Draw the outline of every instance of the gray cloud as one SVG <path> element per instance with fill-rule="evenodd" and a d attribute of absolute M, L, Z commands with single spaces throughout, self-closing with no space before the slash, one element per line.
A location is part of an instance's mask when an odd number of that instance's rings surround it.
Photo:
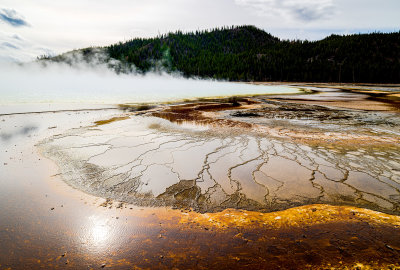
<path fill-rule="evenodd" d="M 335 8 L 333 4 L 333 0 L 235 0 L 235 4 L 246 7 L 252 10 L 256 13 L 261 16 L 279 16 L 283 18 L 288 18 L 296 20 L 305 22 L 314 21 L 329 17 L 335 12 Z"/>
<path fill-rule="evenodd" d="M 11 36 L 13 37 L 12 38 L 16 40 L 22 41 L 23 40 L 19 35 L 15 34 Z"/>
<path fill-rule="evenodd" d="M 17 27 L 25 26 L 29 26 L 29 25 L 25 19 L 13 9 L 7 9 L 4 8 L 0 9 L 0 21 L 2 21 L 12 26 Z"/>
<path fill-rule="evenodd" d="M 0 64 L 3 62 L 9 63 L 10 62 L 22 62 L 35 60 L 37 56 L 44 55 L 54 55 L 54 52 L 47 48 L 24 38 L 16 34 L 12 33 L 2 32 L 0 30 Z"/>
<path fill-rule="evenodd" d="M 3 42 L 1 45 L 1 46 L 10 48 L 15 49 L 21 49 L 19 47 L 15 45 L 8 42 Z"/>

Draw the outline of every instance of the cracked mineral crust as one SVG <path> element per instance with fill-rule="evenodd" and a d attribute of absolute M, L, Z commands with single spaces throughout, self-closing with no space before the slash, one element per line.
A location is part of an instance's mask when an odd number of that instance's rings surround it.
<path fill-rule="evenodd" d="M 318 203 L 358 206 L 395 214 L 400 214 L 400 156 L 398 118 L 388 113 L 369 113 L 353 110 L 339 110 L 315 105 L 293 104 L 259 98 L 243 100 L 238 107 L 211 103 L 190 104 L 162 107 L 142 115 L 130 114 L 103 121 L 97 125 L 73 129 L 42 141 L 39 145 L 45 155 L 56 162 L 65 181 L 73 187 L 95 195 L 144 206 L 171 206 L 181 208 L 191 208 L 201 212 L 214 212 L 229 208 L 236 208 L 266 212 L 285 209 L 295 206 Z"/>

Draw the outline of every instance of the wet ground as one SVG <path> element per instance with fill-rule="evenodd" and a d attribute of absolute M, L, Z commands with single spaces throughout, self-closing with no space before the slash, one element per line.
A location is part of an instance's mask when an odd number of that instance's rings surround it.
<path fill-rule="evenodd" d="M 288 103 L 261 97 L 218 102 L 213 101 L 156 107 L 149 111 L 106 120 L 95 125 L 72 130 L 46 139 L 39 144 L 43 154 L 59 164 L 63 178 L 72 186 L 94 195 L 144 206 L 171 206 L 177 208 L 191 208 L 202 213 L 220 211 L 227 208 L 235 208 L 266 212 L 286 209 L 291 207 L 316 203 L 327 203 L 337 205 L 352 205 L 396 214 L 400 214 L 400 119 L 397 112 L 370 112 L 329 108 L 317 105 Z"/>
<path fill-rule="evenodd" d="M 400 240 L 397 236 L 400 232 L 400 217 L 382 214 L 363 209 L 314 205 L 266 214 L 256 212 L 240 211 L 231 209 L 216 213 L 204 214 L 167 209 L 153 208 L 142 209 L 109 201 L 96 205 L 85 205 L 77 210 L 77 201 L 71 200 L 63 207 L 57 206 L 52 210 L 37 212 L 45 222 L 39 224 L 35 223 L 36 215 L 27 214 L 33 221 L 7 228 L 1 233 L 2 247 L 7 246 L 0 255 L 2 269 L 153 269 L 304 269 L 399 269 Z"/>
<path fill-rule="evenodd" d="M 0 269 L 97 268 L 129 269 L 140 268 L 216 268 L 221 269 L 244 268 L 284 269 L 359 268 L 393 269 L 400 266 L 400 207 L 400 175 L 399 118 L 395 87 L 377 89 L 389 94 L 371 98 L 364 86 L 356 89 L 323 88 L 313 85 L 302 95 L 244 97 L 164 105 L 135 107 L 127 105 L 125 114 L 118 110 L 54 112 L 0 116 L 1 151 L 0 190 Z"/>

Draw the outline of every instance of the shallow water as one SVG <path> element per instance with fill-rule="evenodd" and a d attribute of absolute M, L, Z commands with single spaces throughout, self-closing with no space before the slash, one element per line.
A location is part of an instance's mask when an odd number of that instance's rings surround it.
<path fill-rule="evenodd" d="M 124 269 L 137 267 L 150 268 L 261 268 L 304 269 L 304 264 L 316 269 L 323 267 L 349 268 L 364 263 L 380 269 L 399 264 L 400 245 L 398 216 L 390 216 L 358 208 L 311 205 L 280 212 L 261 213 L 303 204 L 320 203 L 353 205 L 398 214 L 400 173 L 398 115 L 394 113 L 371 113 L 358 111 L 310 110 L 318 113 L 306 117 L 311 107 L 295 105 L 283 105 L 266 97 L 262 106 L 243 111 L 234 109 L 208 112 L 201 123 L 190 121 L 176 123 L 152 116 L 150 112 L 123 113 L 114 109 L 73 111 L 83 107 L 64 108 L 71 111 L 48 112 L 46 107 L 40 106 L 35 109 L 45 113 L 0 115 L 0 268 L 24 269 L 57 268 L 65 269 L 102 268 Z M 111 200 L 111 198 L 140 205 L 169 206 L 165 207 L 142 207 Z M 257 212 L 230 209 L 215 212 L 229 207 L 256 210 Z M 19 112 L 32 111 L 30 106 Z M 187 208 L 203 212 L 214 211 L 201 214 Z"/>
<path fill-rule="evenodd" d="M 181 208 L 193 208 L 202 212 L 222 210 L 228 208 L 238 208 L 262 211 L 273 211 L 300 205 L 315 203 L 345 204 L 376 209 L 386 212 L 399 214 L 400 182 L 400 154 L 397 135 L 391 136 L 384 132 L 374 134 L 368 131 L 368 126 L 353 126 L 342 129 L 338 122 L 333 134 L 325 132 L 330 128 L 310 128 L 320 145 L 312 145 L 299 141 L 287 140 L 291 130 L 304 129 L 302 137 L 308 137 L 306 124 L 286 126 L 282 134 L 287 136 L 272 136 L 266 133 L 243 129 L 238 130 L 215 126 L 193 128 L 193 124 L 175 124 L 163 119 L 153 117 L 132 115 L 130 118 L 99 126 L 84 127 L 51 137 L 41 142 L 40 147 L 46 156 L 56 161 L 66 182 L 75 187 L 95 195 L 145 206 L 173 206 Z M 340 137 L 342 141 L 367 139 L 369 142 L 356 148 L 348 144 L 330 145 L 325 142 L 333 137 Z M 375 145 L 374 140 L 384 145 Z"/>

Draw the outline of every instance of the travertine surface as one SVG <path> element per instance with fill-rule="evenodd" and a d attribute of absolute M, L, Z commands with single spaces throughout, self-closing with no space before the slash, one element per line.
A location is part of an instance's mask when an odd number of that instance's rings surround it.
<path fill-rule="evenodd" d="M 338 110 L 319 106 L 284 103 L 258 98 L 253 106 L 242 104 L 244 108 L 215 109 L 216 104 L 201 105 L 207 109 L 196 111 L 195 117 L 190 117 L 190 105 L 163 108 L 141 115 L 131 114 L 130 118 L 122 117 L 96 125 L 76 129 L 48 138 L 39 145 L 45 155 L 56 161 L 66 182 L 77 188 L 99 196 L 142 205 L 167 205 L 182 208 L 192 208 L 202 212 L 221 210 L 227 208 L 237 208 L 264 211 L 270 211 L 314 203 L 346 204 L 375 209 L 390 213 L 400 213 L 400 152 L 397 119 L 390 113 L 369 113 L 360 111 Z M 183 107 L 185 112 L 179 120 L 179 112 Z M 166 119 L 152 116 L 157 115 Z"/>

